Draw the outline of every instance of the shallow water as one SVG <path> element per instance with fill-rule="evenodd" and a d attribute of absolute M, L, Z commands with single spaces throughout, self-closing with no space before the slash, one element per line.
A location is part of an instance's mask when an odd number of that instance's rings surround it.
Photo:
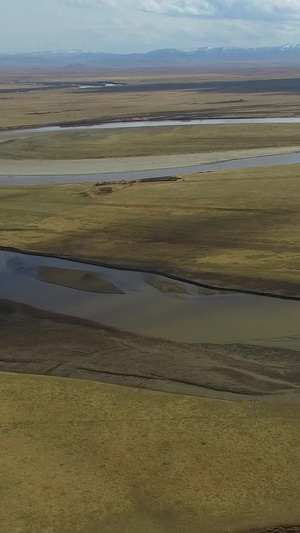
<path fill-rule="evenodd" d="M 171 280 L 163 276 L 155 276 L 140 272 L 113 269 L 53 258 L 0 251 L 0 298 L 23 303 L 40 309 L 90 320 L 131 332 L 181 342 L 204 343 L 248 343 L 286 348 L 300 349 L 300 302 L 257 296 L 209 291 L 206 295 L 201 294 L 201 289 L 196 286 Z M 69 270 L 71 279 L 73 270 L 98 274 L 119 289 L 122 294 L 109 294 L 76 289 L 39 280 L 39 267 L 45 267 Z"/>
<path fill-rule="evenodd" d="M 269 156 L 253 157 L 231 160 L 215 163 L 159 169 L 135 171 L 114 172 L 91 174 L 61 175 L 0 175 L 0 185 L 39 185 L 54 184 L 77 183 L 100 181 L 111 181 L 134 180 L 146 178 L 153 178 L 173 175 L 174 176 L 208 172 L 244 168 L 253 168 L 258 167 L 287 165 L 300 163 L 300 152 L 293 152 L 293 153 Z"/>
<path fill-rule="evenodd" d="M 125 121 L 119 121 L 95 125 L 57 126 L 50 126 L 28 129 L 4 131 L 0 132 L 0 136 L 10 134 L 39 133 L 80 130 L 111 129 L 136 128 L 151 127 L 187 126 L 198 125 L 223 125 L 246 124 L 289 124 L 300 123 L 300 117 L 282 117 L 278 118 L 260 118 L 228 119 L 224 118 L 220 119 L 206 119 L 184 120 L 147 120 Z"/>

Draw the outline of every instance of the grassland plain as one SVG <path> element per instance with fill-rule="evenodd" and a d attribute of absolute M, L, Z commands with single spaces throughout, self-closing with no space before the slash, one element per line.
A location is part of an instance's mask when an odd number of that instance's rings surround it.
<path fill-rule="evenodd" d="M 1 390 L 1 464 L 3 493 L 1 501 L 1 521 L 3 533 L 18 531 L 25 533 L 55 532 L 115 533 L 123 531 L 153 533 L 163 532 L 190 533 L 241 533 L 286 523 L 299 523 L 300 513 L 297 503 L 300 498 L 299 471 L 299 410 L 297 405 L 253 402 L 241 403 L 208 400 L 74 380 L 2 374 L 0 378 Z"/>
<path fill-rule="evenodd" d="M 299 260 L 300 256 L 299 228 L 300 224 L 300 165 L 287 166 L 237 170 L 187 176 L 182 181 L 171 183 L 141 183 L 116 185 L 113 194 L 101 193 L 101 188 L 93 184 L 81 184 L 22 187 L 0 187 L 0 214 L 1 234 L 0 245 L 42 252 L 62 254 L 126 266 L 154 269 L 220 285 L 258 290 L 265 290 L 300 296 Z"/>
<path fill-rule="evenodd" d="M 297 91 L 280 89 L 275 92 L 262 85 L 250 92 L 235 90 L 224 92 L 207 92 L 191 90 L 178 90 L 173 86 L 159 92 L 159 99 L 156 88 L 145 92 L 145 84 L 168 84 L 218 81 L 222 82 L 238 80 L 245 82 L 266 79 L 278 80 L 291 78 L 297 80 L 299 75 L 294 66 L 285 68 L 276 66 L 262 69 L 255 65 L 251 68 L 237 67 L 222 68 L 218 67 L 210 69 L 182 71 L 139 71 L 131 73 L 126 70 L 122 73 L 111 70 L 88 69 L 84 74 L 82 69 L 60 69 L 55 72 L 25 70 L 16 72 L 12 69 L 2 69 L 0 76 L 0 91 L 10 91 L 0 94 L 1 129 L 86 121 L 91 123 L 119 118 L 150 117 L 154 115 L 169 118 L 173 116 L 226 117 L 299 116 L 300 109 Z M 58 86 L 63 82 L 79 82 L 86 83 L 109 78 L 116 82 L 126 83 L 129 87 L 135 85 L 135 92 L 117 93 L 89 93 L 72 88 L 64 89 Z M 58 83 L 57 88 L 45 89 L 45 83 Z M 24 89 L 34 90 L 34 92 L 17 92 Z M 41 90 L 35 91 L 39 86 Z"/>
<path fill-rule="evenodd" d="M 237 124 L 233 125 L 180 126 L 168 127 L 131 128 L 122 130 L 67 131 L 52 133 L 37 133 L 0 136 L 0 159 L 22 160 L 27 159 L 51 160 L 74 159 L 92 159 L 147 156 L 202 153 L 236 150 L 271 148 L 281 148 L 299 145 L 300 135 L 300 124 Z"/>
<path fill-rule="evenodd" d="M 124 118 L 134 119 L 151 117 L 168 118 L 189 116 L 201 118 L 212 117 L 226 117 L 230 118 L 299 116 L 300 108 L 298 95 L 274 94 L 263 93 L 243 94 L 244 102 L 239 101 L 241 97 L 240 93 L 230 94 L 207 93 L 191 91 L 184 91 L 160 92 L 158 97 L 157 92 L 127 93 L 103 94 L 98 93 L 84 94 L 61 89 L 36 93 L 14 93 L 10 95 L 2 95 L 0 101 L 1 123 L 1 129 L 69 123 L 77 124 L 81 121 L 86 121 L 92 124 L 98 122 Z"/>
<path fill-rule="evenodd" d="M 104 79 L 114 79 L 118 82 L 123 83 L 130 82 L 143 84 L 164 81 L 174 82 L 179 81 L 196 81 L 243 80 L 299 78 L 299 71 L 295 64 L 284 64 L 272 63 L 264 64 L 254 63 L 246 65 L 242 63 L 229 64 L 202 65 L 201 68 L 192 66 L 178 68 L 165 66 L 139 68 L 114 68 L 86 66 L 83 70 L 82 66 L 69 65 L 68 69 L 42 66 L 38 69 L 27 66 L 20 66 L 16 69 L 13 65 L 2 66 L 0 74 L 0 82 L 1 88 L 8 88 L 31 87 L 32 83 L 38 84 L 53 82 L 60 83 L 64 81 L 73 83 L 78 81 L 82 82 L 97 81 Z"/>
<path fill-rule="evenodd" d="M 3 498 L 1 502 L 1 523 L 4 532 L 118 533 L 125 530 L 132 532 L 242 533 L 279 524 L 300 522 L 299 445 L 299 405 L 287 402 L 233 402 L 209 400 L 69 379 L 0 374 L 3 436 L 1 443 Z M 112 195 L 104 195 L 95 184 L 40 187 L 8 187 L 0 189 L 0 245 L 9 246 L 174 272 L 199 280 L 299 295 L 300 166 L 236 171 L 190 176 L 178 183 L 117 185 Z M 120 94 L 85 94 L 56 89 L 32 93 L 0 94 L 1 128 L 39 125 L 86 120 L 92 122 L 124 117 L 193 115 L 208 116 L 292 116 L 300 114 L 299 99 L 296 94 L 240 93 L 221 94 L 184 91 L 140 92 Z M 47 373 L 52 363 L 60 365 L 61 376 L 70 374 L 69 362 L 76 352 L 77 362 L 81 363 L 92 339 L 100 338 L 108 353 L 131 353 L 133 360 L 140 352 L 141 340 L 118 333 L 61 323 L 53 324 L 49 318 L 40 318 L 0 315 L 2 359 L 14 368 L 31 357 L 26 371 Z M 233 138 L 224 134 L 224 150 L 243 139 L 243 148 L 254 146 L 289 146 L 298 144 L 299 126 L 292 130 L 264 129 L 247 137 L 239 130 Z M 129 148 L 125 135 L 111 134 L 98 140 L 72 137 L 62 148 L 54 137 L 50 140 L 61 153 L 74 153 L 71 143 L 91 154 L 116 154 L 118 143 L 127 157 Z M 158 145 L 148 136 L 148 147 L 132 135 L 136 153 L 174 153 L 174 141 L 190 154 L 177 129 L 176 139 L 170 131 Z M 51 147 L 41 135 L 35 146 L 28 141 L 2 146 L 4 157 L 7 149 L 28 157 L 30 151 L 55 157 Z M 183 357 L 198 357 L 193 347 L 170 345 L 167 350 L 173 354 L 172 378 L 182 371 Z M 195 136 L 191 129 L 189 142 L 213 151 L 223 141 L 212 133 L 208 140 Z M 225 74 L 230 79 L 288 76 L 283 74 L 248 72 L 244 70 Z M 130 78 L 132 83 L 162 82 L 162 73 L 137 74 Z M 167 348 L 151 341 L 146 347 L 145 366 L 148 354 L 162 362 L 160 355 Z M 81 377 L 94 380 L 95 361 L 90 353 L 89 367 Z M 224 71 L 204 74 L 207 80 L 225 79 Z M 81 75 L 81 81 L 103 78 L 104 72 Z M 48 80 L 62 80 L 61 73 L 47 73 Z M 167 73 L 168 82 L 178 80 L 179 73 Z M 2 85 L 12 89 L 12 78 L 2 79 Z M 66 78 L 73 80 L 80 74 L 69 70 Z M 14 89 L 20 88 L 20 80 L 14 77 Z M 32 81 L 26 72 L 22 84 Z M 190 74 L 181 73 L 182 78 L 191 81 Z M 43 81 L 46 74 L 38 74 L 36 80 Z M 204 78 L 193 72 L 194 81 Z M 124 73 L 123 81 L 130 79 L 129 73 Z M 249 351 L 244 357 L 249 365 Z M 258 374 L 257 383 L 264 380 Z M 38 354 L 37 338 L 41 347 Z"/>

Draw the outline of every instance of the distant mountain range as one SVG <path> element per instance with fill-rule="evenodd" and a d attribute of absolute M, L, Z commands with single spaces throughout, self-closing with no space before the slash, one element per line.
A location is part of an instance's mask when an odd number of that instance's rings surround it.
<path fill-rule="evenodd" d="M 66 67 L 77 66 L 125 67 L 186 66 L 192 65 L 213 63 L 218 64 L 224 63 L 260 61 L 265 62 L 296 62 L 300 60 L 300 44 L 294 45 L 285 45 L 277 47 L 263 47 L 253 48 L 231 47 L 220 47 L 218 48 L 206 47 L 189 50 L 166 49 L 156 50 L 146 53 L 116 54 L 77 50 L 67 51 L 50 51 L 30 53 L 0 54 L 0 64 L 37 66 L 44 65 L 62 66 Z"/>

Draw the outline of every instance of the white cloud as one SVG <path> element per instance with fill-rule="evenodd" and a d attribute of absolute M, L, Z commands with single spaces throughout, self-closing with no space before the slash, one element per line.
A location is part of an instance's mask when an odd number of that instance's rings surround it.
<path fill-rule="evenodd" d="M 96 1 L 98 0 L 63 0 L 62 3 L 68 6 L 73 7 L 83 7 L 81 8 L 95 7 L 99 6 L 99 2 Z"/>
<path fill-rule="evenodd" d="M 108 8 L 122 6 L 122 3 L 118 0 L 58 0 L 60 4 L 61 3 L 71 7 L 91 8 L 99 8 L 104 7 Z"/>
<path fill-rule="evenodd" d="M 201 0 L 143 0 L 136 3 L 136 7 L 144 11 L 178 17 L 192 17 L 207 19 L 224 19 L 247 20 L 278 21 L 295 20 L 295 17 L 300 19 L 300 0 Z"/>
<path fill-rule="evenodd" d="M 70 49 L 78 48 L 109 52 L 121 52 L 148 51 L 160 48 L 195 48 L 203 46 L 263 46 L 299 42 L 300 28 L 300 0 L 25 0 L 0 0 L 1 14 L 0 52 L 11 51 L 20 51 Z M 16 20 L 22 20 L 22 24 L 16 24 Z"/>
<path fill-rule="evenodd" d="M 126 5 L 124 5 L 124 0 L 57 0 L 68 6 L 87 8 L 92 7 L 101 9 L 106 8 L 116 8 L 125 12 L 132 9 L 159 15 L 164 15 L 172 17 L 178 17 L 206 19 L 220 19 L 265 21 L 274 22 L 295 21 L 295 19 L 300 19 L 300 0 L 126 0 Z"/>

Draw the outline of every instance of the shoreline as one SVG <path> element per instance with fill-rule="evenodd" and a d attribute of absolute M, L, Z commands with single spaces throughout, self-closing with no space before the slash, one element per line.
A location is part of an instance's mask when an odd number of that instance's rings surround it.
<path fill-rule="evenodd" d="M 299 404 L 300 400 L 299 391 L 294 384 L 287 384 L 283 391 L 280 386 L 282 381 L 277 382 L 273 375 L 271 379 L 275 390 L 269 389 L 270 377 L 267 370 L 260 373 L 252 358 L 253 370 L 252 379 L 247 384 L 249 362 L 245 364 L 245 354 L 255 354 L 260 347 L 235 343 L 230 345 L 184 343 L 146 336 L 77 317 L 39 309 L 29 305 L 0 298 L 0 319 L 17 333 L 26 328 L 27 335 L 26 340 L 22 345 L 22 357 L 16 357 L 8 352 L 4 359 L 0 359 L 0 373 L 10 373 L 14 375 L 41 376 L 50 378 L 71 379 L 88 382 L 105 383 L 128 388 L 140 389 L 228 403 L 245 403 L 254 402 L 278 404 L 286 403 Z M 87 342 L 96 343 L 101 342 L 103 346 L 95 361 L 95 351 L 90 358 L 88 349 L 84 360 L 72 350 L 66 356 L 66 349 L 55 348 L 55 339 L 61 335 L 65 338 L 76 338 L 80 345 L 89 346 Z M 226 370 L 230 370 L 232 363 L 247 381 L 239 386 L 227 376 Z M 225 370 L 224 379 L 207 379 L 202 373 L 207 374 L 208 363 L 214 370 L 218 368 L 221 373 Z M 157 358 L 165 351 L 172 354 L 174 365 L 173 370 L 165 360 L 159 365 Z M 192 364 L 197 353 L 199 373 L 185 371 L 187 360 Z M 4 330 L 1 335 L 9 351 L 14 343 L 8 330 L 7 338 Z M 122 356 L 118 358 L 122 347 L 134 354 L 128 364 Z M 38 355 L 32 356 L 33 346 L 30 339 L 33 334 L 35 340 L 40 337 Z M 285 350 L 281 352 L 284 357 L 295 355 L 295 351 Z M 253 375 L 258 384 L 258 389 L 253 384 Z M 55 352 L 54 356 L 49 356 L 49 350 Z M 261 389 L 263 381 L 267 386 Z M 149 357 L 152 361 L 149 367 Z M 141 348 L 143 353 L 142 358 L 140 352 Z M 145 365 L 145 356 L 148 361 Z M 276 382 L 279 387 L 276 391 Z"/>
<path fill-rule="evenodd" d="M 153 156 L 132 156 L 116 158 L 90 159 L 22 159 L 18 160 L 10 159 L 0 159 L 0 178 L 6 178 L 20 176 L 36 176 L 40 177 L 63 176 L 69 177 L 76 176 L 94 176 L 98 179 L 103 175 L 106 181 L 105 174 L 124 174 L 123 180 L 128 180 L 125 174 L 143 172 L 157 172 L 164 171 L 187 174 L 198 173 L 202 170 L 195 171 L 194 167 L 234 162 L 242 160 L 293 154 L 299 154 L 299 146 L 289 146 L 291 147 L 265 148 L 260 148 L 237 150 L 173 155 Z M 136 179 L 133 174 L 132 180 Z"/>
<path fill-rule="evenodd" d="M 198 287 L 215 291 L 226 292 L 232 292 L 236 294 L 241 294 L 293 301 L 300 301 L 300 296 L 295 296 L 263 291 L 254 291 L 247 289 L 243 289 L 214 285 L 187 278 L 174 274 L 154 269 L 145 269 L 141 267 L 130 267 L 130 266 L 106 263 L 98 261 L 85 259 L 78 257 L 70 256 L 66 254 L 58 254 L 25 250 L 13 247 L 0 246 L 0 251 L 16 253 L 26 255 L 56 259 L 83 264 L 92 265 L 119 271 L 139 272 L 154 275 L 161 276 L 174 281 L 177 281 Z"/>
<path fill-rule="evenodd" d="M 21 133 L 25 130 L 33 130 L 45 128 L 68 128 L 100 126 L 102 125 L 120 123 L 118 122 L 126 123 L 141 122 L 145 121 L 152 122 L 156 121 L 161 122 L 168 120 L 179 121 L 183 122 L 188 121 L 199 120 L 203 121 L 210 120 L 240 120 L 281 119 L 291 119 L 300 118 L 294 116 L 283 117 L 281 115 L 275 115 L 263 114 L 258 116 L 254 115 L 243 115 L 235 116 L 211 112 L 203 114 L 188 111 L 180 113 L 170 111 L 166 113 L 151 114 L 145 115 L 130 115 L 122 117 L 114 117 L 87 119 L 82 119 L 75 121 L 66 121 L 31 125 L 11 126 L 4 128 L 0 127 L 1 134 L 10 133 L 12 132 Z"/>

